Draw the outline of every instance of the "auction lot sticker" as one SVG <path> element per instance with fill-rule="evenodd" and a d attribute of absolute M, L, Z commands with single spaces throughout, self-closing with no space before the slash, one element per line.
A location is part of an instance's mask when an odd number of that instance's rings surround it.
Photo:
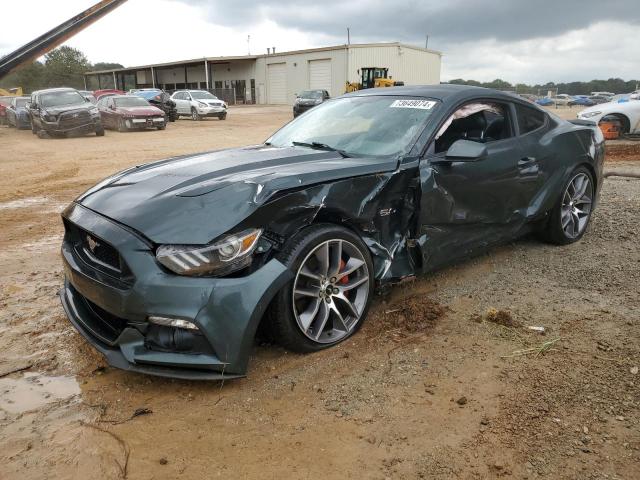
<path fill-rule="evenodd" d="M 395 100 L 390 106 L 390 108 L 403 108 L 426 109 L 432 109 L 436 102 L 427 100 Z"/>

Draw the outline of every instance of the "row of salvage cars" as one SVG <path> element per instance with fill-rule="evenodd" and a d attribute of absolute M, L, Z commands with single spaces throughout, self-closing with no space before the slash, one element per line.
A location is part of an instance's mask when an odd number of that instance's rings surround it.
<path fill-rule="evenodd" d="M 21 129 L 30 129 L 41 138 L 54 137 L 76 136 L 94 133 L 98 136 L 103 136 L 106 128 L 121 131 L 152 129 L 164 130 L 169 122 L 176 121 L 182 114 L 198 121 L 204 117 L 214 116 L 222 120 L 227 118 L 227 105 L 207 91 L 178 91 L 171 95 L 161 90 L 155 89 L 134 90 L 128 94 L 118 90 L 79 91 L 72 88 L 55 88 L 33 92 L 30 97 L 13 97 L 4 108 L 7 125 Z"/>

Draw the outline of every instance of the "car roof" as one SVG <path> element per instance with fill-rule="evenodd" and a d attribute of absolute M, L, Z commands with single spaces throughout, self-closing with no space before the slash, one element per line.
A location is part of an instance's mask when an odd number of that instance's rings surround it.
<path fill-rule="evenodd" d="M 109 95 L 109 98 L 113 98 L 111 99 L 118 98 L 143 98 L 139 96 L 134 94 L 116 94 L 114 95 Z"/>
<path fill-rule="evenodd" d="M 67 87 L 60 87 L 58 88 L 54 88 L 38 90 L 33 92 L 33 94 L 51 93 L 60 92 L 78 91 L 79 90 L 73 88 Z"/>
<path fill-rule="evenodd" d="M 479 97 L 488 97 L 518 103 L 532 108 L 533 104 L 515 94 L 488 88 L 464 85 L 448 84 L 441 84 L 439 85 L 413 86 L 406 86 L 365 89 L 343 95 L 344 97 L 359 96 L 411 96 L 422 97 L 440 100 L 444 103 L 456 103 L 467 100 L 472 100 Z"/>

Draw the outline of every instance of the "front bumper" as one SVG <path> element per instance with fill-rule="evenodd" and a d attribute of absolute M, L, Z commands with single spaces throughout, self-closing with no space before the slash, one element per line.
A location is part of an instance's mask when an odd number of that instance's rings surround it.
<path fill-rule="evenodd" d="M 67 126 L 56 121 L 54 122 L 41 121 L 42 128 L 46 133 L 61 134 L 65 134 L 69 133 L 76 134 L 84 134 L 93 132 L 102 127 L 102 125 L 99 119 L 95 119 L 85 123 L 78 125 Z"/>
<path fill-rule="evenodd" d="M 295 117 L 317 106 L 317 104 L 294 104 L 293 109 L 293 113 L 294 117 Z"/>
<path fill-rule="evenodd" d="M 166 118 L 154 116 L 155 117 L 125 117 L 124 120 L 126 128 L 131 129 L 141 129 L 161 127 L 166 125 Z"/>
<path fill-rule="evenodd" d="M 256 329 L 273 296 L 292 278 L 292 273 L 277 260 L 272 260 L 250 275 L 236 278 L 202 278 L 178 276 L 167 272 L 156 262 L 152 246 L 144 239 L 122 226 L 78 204 L 73 204 L 62 213 L 66 223 L 116 249 L 128 273 L 125 279 L 113 277 L 88 262 L 78 251 L 68 231 L 62 246 L 62 254 L 66 280 L 60 295 L 63 307 L 70 321 L 91 344 L 104 355 L 109 364 L 121 369 L 167 377 L 210 380 L 239 377 L 245 375 Z M 149 315 L 188 319 L 199 327 L 199 333 L 190 337 L 197 344 L 196 348 L 171 349 L 154 343 L 151 332 L 159 328 L 146 322 Z"/>
<path fill-rule="evenodd" d="M 221 115 L 225 115 L 228 111 L 223 107 L 196 107 L 197 112 L 200 116 L 211 117 L 216 117 Z"/>

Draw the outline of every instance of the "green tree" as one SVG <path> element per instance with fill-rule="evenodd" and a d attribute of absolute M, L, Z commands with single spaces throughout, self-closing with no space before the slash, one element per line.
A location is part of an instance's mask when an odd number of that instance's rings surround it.
<path fill-rule="evenodd" d="M 4 77 L 0 83 L 0 88 L 5 88 L 22 87 L 25 94 L 42 88 L 46 88 L 45 69 L 44 65 L 40 62 L 34 62 L 34 63 L 24 66 Z"/>
<path fill-rule="evenodd" d="M 119 69 L 124 68 L 124 66 L 118 63 L 102 62 L 98 62 L 94 64 L 90 71 L 97 71 L 108 70 Z"/>
<path fill-rule="evenodd" d="M 86 56 L 80 51 L 71 47 L 63 46 L 51 51 L 45 55 L 45 73 L 46 83 L 48 87 L 59 87 L 66 86 L 80 89 L 84 88 L 84 73 L 91 69 L 91 65 Z"/>

